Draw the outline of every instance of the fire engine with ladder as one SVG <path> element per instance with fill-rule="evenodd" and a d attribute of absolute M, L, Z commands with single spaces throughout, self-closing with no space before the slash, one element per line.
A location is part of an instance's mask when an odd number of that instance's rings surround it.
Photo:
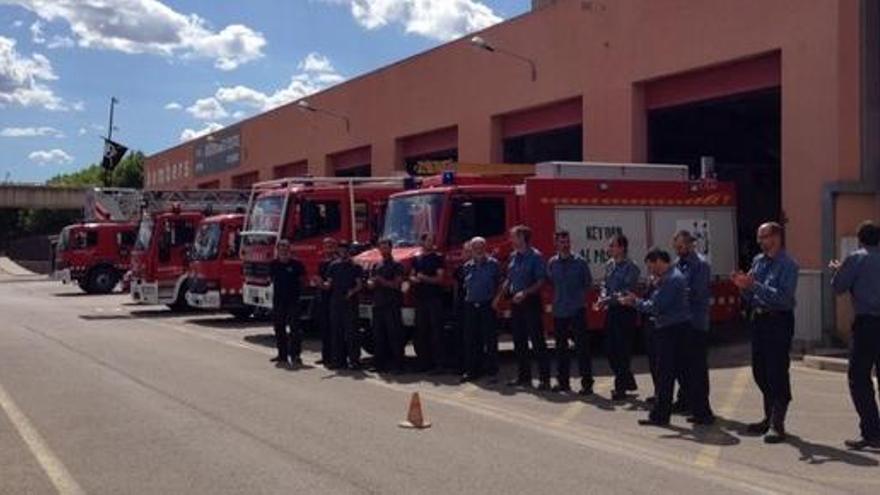
<path fill-rule="evenodd" d="M 247 204 L 250 192 L 246 190 L 187 190 L 183 191 L 143 191 L 142 215 L 132 256 L 132 266 L 130 292 L 134 301 L 143 304 L 164 304 L 175 310 L 187 309 L 186 294 L 189 288 L 189 267 L 192 255 L 192 247 L 198 228 L 205 218 L 218 214 L 243 212 Z"/>
<path fill-rule="evenodd" d="M 84 221 L 63 227 L 54 246 L 53 267 L 53 278 L 64 283 L 76 283 L 84 292 L 92 294 L 111 293 L 130 268 L 130 256 L 134 244 L 142 197 L 140 190 L 124 188 L 95 188 L 87 191 L 83 212 Z"/>
<path fill-rule="evenodd" d="M 334 177 L 294 177 L 258 183 L 253 186 L 244 229 L 241 233 L 241 257 L 243 261 L 244 284 L 243 289 L 244 303 L 269 311 L 272 306 L 272 287 L 269 272 L 270 263 L 274 259 L 277 243 L 282 239 L 289 241 L 292 253 L 305 265 L 308 278 L 313 281 L 323 254 L 321 248 L 323 239 L 329 237 L 365 247 L 376 240 L 381 231 L 388 197 L 393 193 L 402 191 L 413 178 L 397 177 L 339 178 Z M 311 283 L 303 292 L 301 314 L 304 320 L 310 317 L 310 303 L 313 299 L 316 287 Z"/>

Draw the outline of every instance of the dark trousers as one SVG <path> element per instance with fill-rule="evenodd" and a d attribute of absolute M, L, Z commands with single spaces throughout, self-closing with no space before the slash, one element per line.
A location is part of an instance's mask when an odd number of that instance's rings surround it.
<path fill-rule="evenodd" d="M 294 360 L 300 356 L 302 343 L 302 331 L 299 324 L 297 307 L 296 304 L 273 303 L 273 325 L 275 336 L 278 356 L 282 361 L 286 361 L 291 356 Z M 288 327 L 291 333 L 288 336 Z"/>
<path fill-rule="evenodd" d="M 752 370 L 754 379 L 763 396 L 765 419 L 771 420 L 775 410 L 783 416 L 792 398 L 789 372 L 790 364 L 790 352 L 794 330 L 794 315 L 792 311 L 755 314 L 752 319 Z"/>
<path fill-rule="evenodd" d="M 375 347 L 375 364 L 377 369 L 384 370 L 390 366 L 396 370 L 401 370 L 404 365 L 404 354 L 405 338 L 401 315 L 401 308 L 399 303 L 393 303 L 373 307 L 373 328 Z"/>
<path fill-rule="evenodd" d="M 442 299 L 438 297 L 421 298 L 417 301 L 415 309 L 415 329 L 414 346 L 419 368 L 426 370 L 442 366 L 447 364 L 444 351 L 443 328 L 443 308 Z"/>
<path fill-rule="evenodd" d="M 618 306 L 611 306 L 608 310 L 606 318 L 606 334 L 609 364 L 615 376 L 615 390 L 620 392 L 636 389 L 636 383 L 631 370 L 631 362 L 632 348 L 635 336 L 637 313 L 633 308 Z"/>
<path fill-rule="evenodd" d="M 685 399 L 689 409 L 693 416 L 700 418 L 709 418 L 714 415 L 709 402 L 710 387 L 708 363 L 708 352 L 709 334 L 708 330 L 700 330 L 689 324 L 684 342 L 684 362 L 678 374 L 680 387 L 679 392 L 679 400 Z"/>
<path fill-rule="evenodd" d="M 360 364 L 360 346 L 358 341 L 355 320 L 356 303 L 347 299 L 336 299 L 331 301 L 330 310 L 331 346 L 333 354 L 333 364 L 337 366 L 344 366 L 347 358 L 351 365 Z"/>
<path fill-rule="evenodd" d="M 523 381 L 531 381 L 532 371 L 529 346 L 530 342 L 532 350 L 538 362 L 539 378 L 542 383 L 550 380 L 550 369 L 546 343 L 541 318 L 541 302 L 539 297 L 533 296 L 527 298 L 521 303 L 512 305 L 512 315 L 511 324 L 514 344 L 514 348 L 518 369 L 518 380 Z"/>
<path fill-rule="evenodd" d="M 685 350 L 690 324 L 686 323 L 657 328 L 653 330 L 652 338 L 656 373 L 655 382 L 655 402 L 650 415 L 652 419 L 661 422 L 668 422 L 671 416 L 673 399 L 675 378 L 685 358 Z"/>
<path fill-rule="evenodd" d="M 853 331 L 849 361 L 848 376 L 851 397 L 856 410 L 860 418 L 860 427 L 862 438 L 869 440 L 880 440 L 880 415 L 878 415 L 878 407 L 875 397 L 875 388 L 871 374 L 873 369 L 876 365 L 880 374 L 880 317 L 864 315 L 856 317 L 852 327 Z"/>
<path fill-rule="evenodd" d="M 589 347 L 589 337 L 587 333 L 584 309 L 580 309 L 574 316 L 563 318 L 554 318 L 554 330 L 556 342 L 557 368 L 557 378 L 559 385 L 568 386 L 570 379 L 570 365 L 569 340 L 574 340 L 574 348 L 579 370 L 581 377 L 581 383 L 584 388 L 591 388 L 593 385 L 592 368 Z"/>
<path fill-rule="evenodd" d="M 463 337 L 465 352 L 464 364 L 466 374 L 473 376 L 479 376 L 485 373 L 491 376 L 498 375 L 498 348 L 497 325 L 495 313 L 489 302 L 481 303 L 466 303 L 464 305 L 464 326 Z"/>
<path fill-rule="evenodd" d="M 332 334 L 330 324 L 330 305 L 329 294 L 321 293 L 316 296 L 314 316 L 316 326 L 321 336 L 321 355 L 324 363 L 329 364 L 333 361 L 334 357 L 332 342 Z"/>

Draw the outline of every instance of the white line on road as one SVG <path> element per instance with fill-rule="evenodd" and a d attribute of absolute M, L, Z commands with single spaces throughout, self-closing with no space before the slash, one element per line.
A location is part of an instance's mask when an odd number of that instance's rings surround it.
<path fill-rule="evenodd" d="M 84 495 L 85 493 L 60 460 L 51 450 L 45 441 L 27 417 L 15 403 L 4 388 L 0 384 L 0 405 L 27 446 L 60 495 Z"/>

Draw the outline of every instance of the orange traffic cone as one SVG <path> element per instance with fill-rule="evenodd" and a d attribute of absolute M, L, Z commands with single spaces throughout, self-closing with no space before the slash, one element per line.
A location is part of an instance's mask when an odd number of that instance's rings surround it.
<path fill-rule="evenodd" d="M 420 398 L 418 392 L 414 392 L 412 395 L 406 420 L 402 421 L 397 425 L 403 428 L 422 429 L 431 428 L 431 423 L 425 420 L 422 409 Z"/>

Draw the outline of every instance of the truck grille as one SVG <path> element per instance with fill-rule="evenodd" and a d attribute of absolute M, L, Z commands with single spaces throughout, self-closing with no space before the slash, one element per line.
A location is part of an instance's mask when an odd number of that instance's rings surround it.
<path fill-rule="evenodd" d="M 268 263 L 252 262 L 243 262 L 243 273 L 245 277 L 249 277 L 266 278 L 270 276 L 270 267 Z"/>

